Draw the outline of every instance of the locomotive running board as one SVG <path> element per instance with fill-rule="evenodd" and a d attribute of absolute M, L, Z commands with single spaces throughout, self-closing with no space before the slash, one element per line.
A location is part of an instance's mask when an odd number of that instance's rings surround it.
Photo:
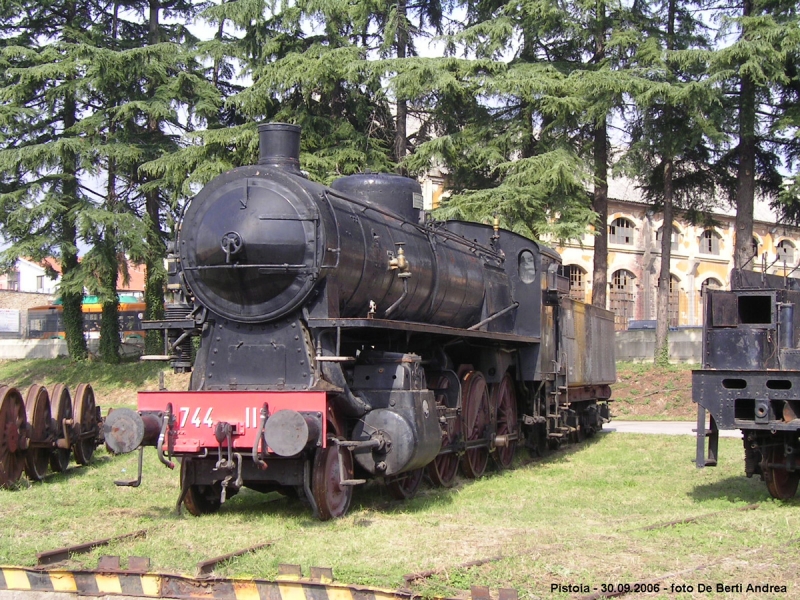
<path fill-rule="evenodd" d="M 335 319 L 307 318 L 308 327 L 315 328 L 340 328 L 344 329 L 361 328 L 375 328 L 438 335 L 443 335 L 451 337 L 464 337 L 486 339 L 522 344 L 541 343 L 541 337 L 523 336 L 497 332 L 464 329 L 424 323 L 391 320 L 385 319 Z"/>

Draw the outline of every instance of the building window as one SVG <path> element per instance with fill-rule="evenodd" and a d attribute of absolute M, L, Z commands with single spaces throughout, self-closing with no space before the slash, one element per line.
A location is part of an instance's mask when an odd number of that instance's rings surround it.
<path fill-rule="evenodd" d="M 671 251 L 678 251 L 678 243 L 680 234 L 678 230 L 673 227 L 672 232 L 670 243 Z M 658 245 L 658 250 L 660 250 L 663 230 L 663 227 L 656 232 L 656 241 Z"/>
<path fill-rule="evenodd" d="M 720 254 L 720 250 L 719 241 L 720 237 L 714 230 L 705 230 L 700 237 L 700 252 L 705 254 L 718 255 Z"/>
<path fill-rule="evenodd" d="M 42 275 L 38 275 L 40 276 L 36 276 L 36 291 L 41 293 L 44 289 L 44 276 Z"/>
<path fill-rule="evenodd" d="M 759 245 L 759 240 L 754 235 L 751 242 L 751 248 L 752 256 L 755 257 L 758 255 Z"/>
<path fill-rule="evenodd" d="M 622 269 L 613 273 L 611 278 L 609 299 L 610 303 L 610 308 L 615 314 L 615 319 L 616 329 L 626 329 L 630 319 L 634 317 L 635 296 L 636 290 L 634 281 L 635 279 L 634 275 L 629 271 Z"/>
<path fill-rule="evenodd" d="M 674 275 L 670 275 L 669 298 L 669 305 L 668 310 L 669 314 L 668 318 L 670 327 L 677 327 L 679 324 L 679 279 Z"/>
<path fill-rule="evenodd" d="M 780 262 L 784 262 L 788 265 L 793 265 L 795 261 L 795 246 L 788 240 L 783 240 L 777 244 L 777 248 L 776 257 Z"/>
<path fill-rule="evenodd" d="M 633 238 L 634 226 L 632 222 L 625 218 L 620 217 L 620 218 L 615 219 L 609 227 L 609 242 L 618 244 L 629 245 L 633 245 Z"/>
<path fill-rule="evenodd" d="M 586 271 L 578 265 L 565 265 L 563 268 L 563 275 L 569 278 L 569 297 L 582 302 L 586 301 L 585 287 Z"/>
<path fill-rule="evenodd" d="M 714 278 L 708 278 L 702 282 L 701 287 L 701 294 L 705 294 L 706 290 L 710 289 L 713 290 L 722 289 L 723 285 L 720 281 Z"/>
<path fill-rule="evenodd" d="M 7 289 L 11 290 L 20 291 L 20 272 L 17 270 L 11 270 L 7 275 Z"/>

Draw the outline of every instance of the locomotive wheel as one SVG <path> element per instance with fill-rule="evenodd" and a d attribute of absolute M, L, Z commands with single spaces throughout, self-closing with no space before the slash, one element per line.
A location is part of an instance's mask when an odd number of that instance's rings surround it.
<path fill-rule="evenodd" d="M 28 439 L 27 424 L 25 406 L 21 395 L 16 388 L 4 386 L 0 388 L 0 488 L 6 488 L 12 486 L 19 478 L 23 470 Z"/>
<path fill-rule="evenodd" d="M 221 494 L 222 488 L 220 483 L 216 483 L 209 485 L 190 485 L 183 500 L 183 503 L 189 513 L 195 516 L 200 516 L 217 512 L 221 506 Z"/>
<path fill-rule="evenodd" d="M 798 485 L 800 481 L 800 472 L 795 471 L 791 472 L 785 469 L 766 467 L 763 471 L 765 480 L 768 490 L 773 498 L 784 500 L 792 499 L 796 494 Z M 767 452 L 767 464 L 785 463 L 785 458 L 782 445 L 776 446 Z"/>
<path fill-rule="evenodd" d="M 464 376 L 462 382 L 462 426 L 467 442 L 483 438 L 486 434 L 489 423 L 489 395 L 485 377 L 478 371 L 469 371 Z M 466 450 L 461 459 L 461 468 L 467 478 L 478 478 L 484 473 L 489 459 L 489 447 L 479 447 Z"/>
<path fill-rule="evenodd" d="M 72 401 L 68 388 L 63 384 L 58 384 L 54 386 L 51 398 L 51 409 L 55 410 L 55 420 L 54 432 L 56 440 L 66 439 L 68 429 L 71 429 L 71 425 L 64 425 L 65 420 L 72 420 Z M 53 472 L 63 472 L 67 470 L 69 464 L 71 452 L 69 448 L 55 448 L 50 455 L 50 467 Z"/>
<path fill-rule="evenodd" d="M 30 425 L 30 441 L 38 444 L 34 447 L 29 447 L 25 457 L 25 473 L 31 481 L 41 481 L 46 474 L 52 448 L 39 446 L 38 443 L 52 442 L 51 404 L 47 390 L 44 386 L 33 384 L 27 392 L 25 403 L 27 420 Z"/>
<path fill-rule="evenodd" d="M 428 475 L 434 485 L 442 487 L 450 487 L 454 484 L 459 462 L 459 458 L 455 451 L 439 455 L 426 467 Z M 461 418 L 457 416 L 447 419 L 442 441 L 442 448 L 449 447 L 457 441 L 461 433 Z M 433 387 L 439 390 L 445 390 L 456 384 L 458 379 L 454 372 L 450 371 L 440 374 Z M 438 392 L 436 399 L 437 406 L 445 406 L 449 408 L 456 408 L 458 403 L 448 402 L 449 396 L 443 392 Z"/>
<path fill-rule="evenodd" d="M 73 449 L 76 462 L 81 465 L 88 465 L 94 453 L 98 431 L 98 426 L 93 389 L 90 384 L 79 384 L 76 390 L 73 405 L 73 417 L 76 423 L 77 437 L 73 444 Z"/>
<path fill-rule="evenodd" d="M 497 436 L 513 434 L 518 432 L 516 397 L 513 378 L 507 372 L 500 383 L 491 385 L 492 405 L 495 409 L 496 421 L 496 432 Z M 499 447 L 494 452 L 495 461 L 498 467 L 502 469 L 509 468 L 512 464 L 517 445 L 517 440 L 509 441 L 508 445 Z"/>
<path fill-rule="evenodd" d="M 392 476 L 387 476 L 384 480 L 387 489 L 392 497 L 397 500 L 405 500 L 413 498 L 416 494 L 418 490 L 424 474 L 425 469 L 423 467 Z"/>
<path fill-rule="evenodd" d="M 329 443 L 327 447 L 317 449 L 314 460 L 311 485 L 313 497 L 319 511 L 319 519 L 323 521 L 344 516 L 348 510 L 352 499 L 353 487 L 340 485 L 340 479 L 353 479 L 353 462 L 351 453 L 347 450 L 342 451 L 336 443 Z M 345 472 L 340 476 L 340 454 Z"/>

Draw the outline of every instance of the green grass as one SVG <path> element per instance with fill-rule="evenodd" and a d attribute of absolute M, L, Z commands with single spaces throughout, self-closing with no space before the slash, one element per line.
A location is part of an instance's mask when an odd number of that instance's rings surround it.
<path fill-rule="evenodd" d="M 173 375 L 169 369 L 165 369 L 165 363 L 138 361 L 111 366 L 95 361 L 85 361 L 77 362 L 64 357 L 53 359 L 0 361 L 0 384 L 18 387 L 24 393 L 34 383 L 44 385 L 51 391 L 54 384 L 64 382 L 72 392 L 80 383 L 91 382 L 96 398 L 97 404 L 105 408 L 120 406 L 136 406 L 136 390 L 157 389 L 160 371 L 165 370 L 165 382 L 169 389 L 185 389 L 188 384 L 188 375 Z"/>
<path fill-rule="evenodd" d="M 133 476 L 136 456 L 111 457 L 100 450 L 93 465 L 48 477 L 44 483 L 28 484 L 24 479 L 16 489 L 0 491 L 0 528 L 14 534 L 0 536 L 0 564 L 34 565 L 36 552 L 146 528 L 148 536 L 74 557 L 70 566 L 93 568 L 101 554 L 149 556 L 156 571 L 193 573 L 198 561 L 270 540 L 272 547 L 231 561 L 217 571 L 228 576 L 275 577 L 278 563 L 333 567 L 337 581 L 394 588 L 404 586 L 403 574 L 439 568 L 443 572 L 412 587 L 418 593 L 453 595 L 474 585 L 517 588 L 521 598 L 574 598 L 574 594 L 550 592 L 551 583 L 574 584 L 633 583 L 706 565 L 703 569 L 668 578 L 666 583 L 781 583 L 800 594 L 800 576 L 794 567 L 798 559 L 800 516 L 797 502 L 781 503 L 770 500 L 763 483 L 743 477 L 741 441 L 720 439 L 721 465 L 715 469 L 698 470 L 693 466 L 694 440 L 691 436 L 649 436 L 609 433 L 549 457 L 446 490 L 424 488 L 420 496 L 406 503 L 392 501 L 378 482 L 357 490 L 350 514 L 340 520 L 320 524 L 299 501 L 245 490 L 226 503 L 218 514 L 199 518 L 174 515 L 174 503 L 178 494 L 178 475 L 157 463 L 153 450 L 148 448 L 143 485 L 139 488 L 115 488 L 113 479 Z M 630 598 L 744 598 L 747 594 L 630 594 Z M 694 523 L 643 530 L 645 526 L 710 514 Z M 473 568 L 460 568 L 465 562 L 499 556 L 504 559 Z M 758 502 L 758 510 L 743 512 L 734 509 Z M 782 596 L 752 595 L 761 599 Z"/>
<path fill-rule="evenodd" d="M 114 366 L 95 361 L 74 361 L 64 357 L 52 359 L 0 361 L 0 381 L 24 387 L 36 383 L 44 383 L 59 381 L 72 385 L 89 380 L 96 387 L 105 387 L 110 389 L 144 385 L 147 380 L 157 376 L 158 371 L 163 368 L 163 363 L 142 361 L 130 362 Z"/>
<path fill-rule="evenodd" d="M 720 467 L 698 471 L 693 464 L 695 439 L 690 436 L 647 436 L 610 433 L 528 464 L 518 455 L 519 468 L 445 490 L 424 488 L 418 497 L 406 503 L 392 501 L 378 481 L 357 489 L 352 510 L 344 519 L 319 524 L 301 502 L 274 494 L 264 495 L 246 490 L 227 502 L 218 514 L 197 519 L 173 512 L 179 486 L 178 474 L 160 465 L 152 448 L 147 449 L 142 487 L 117 489 L 112 481 L 135 476 L 136 454 L 113 458 L 100 448 L 93 463 L 32 485 L 23 478 L 14 490 L 0 490 L 0 564 L 33 566 L 37 552 L 147 528 L 148 537 L 115 544 L 71 559 L 70 568 L 94 568 L 100 555 L 138 556 L 150 557 L 155 571 L 193 574 L 198 561 L 268 541 L 271 547 L 233 560 L 217 570 L 220 575 L 273 578 L 280 563 L 332 567 L 339 582 L 395 588 L 404 586 L 403 574 L 440 568 L 439 574 L 410 586 L 418 594 L 455 596 L 474 585 L 517 588 L 522 599 L 567 599 L 581 596 L 551 591 L 551 585 L 629 583 L 670 575 L 662 583 L 695 585 L 695 593 L 627 594 L 625 599 L 780 598 L 781 594 L 697 593 L 697 583 L 768 583 L 789 585 L 789 597 L 800 597 L 800 576 L 795 569 L 800 549 L 800 501 L 782 503 L 771 500 L 762 481 L 744 478 L 741 440 L 720 439 Z M 155 389 L 162 364 L 132 363 L 116 367 L 59 360 L 0 362 L 0 381 L 24 388 L 33 383 L 93 383 L 100 406 L 134 405 L 136 389 Z M 638 403 L 637 381 L 667 389 L 653 380 L 685 376 L 689 367 L 674 364 L 654 373 L 652 365 L 624 364 L 618 369 L 631 391 L 629 403 L 619 399 L 612 410 Z M 648 530 L 643 527 L 704 515 L 700 521 Z M 167 375 L 169 389 L 185 388 L 188 377 Z M 461 567 L 467 562 L 500 556 L 504 558 L 471 568 Z M 757 502 L 758 510 L 740 512 L 735 509 Z"/>

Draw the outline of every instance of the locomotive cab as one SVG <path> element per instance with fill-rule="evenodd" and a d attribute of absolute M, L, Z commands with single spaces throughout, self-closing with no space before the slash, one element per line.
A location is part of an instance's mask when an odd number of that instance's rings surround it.
<path fill-rule="evenodd" d="M 794 497 L 800 477 L 800 466 L 795 457 L 800 448 L 800 350 L 797 346 L 800 315 L 795 309 L 800 301 L 800 282 L 795 279 L 750 271 L 734 270 L 731 275 L 731 291 L 707 290 L 704 296 L 703 367 L 692 372 L 693 401 L 698 405 L 697 467 L 715 466 L 717 462 L 719 429 L 739 429 L 743 430 L 746 476 L 760 475 L 772 496 L 781 499 Z M 706 426 L 706 412 L 711 416 Z"/>

